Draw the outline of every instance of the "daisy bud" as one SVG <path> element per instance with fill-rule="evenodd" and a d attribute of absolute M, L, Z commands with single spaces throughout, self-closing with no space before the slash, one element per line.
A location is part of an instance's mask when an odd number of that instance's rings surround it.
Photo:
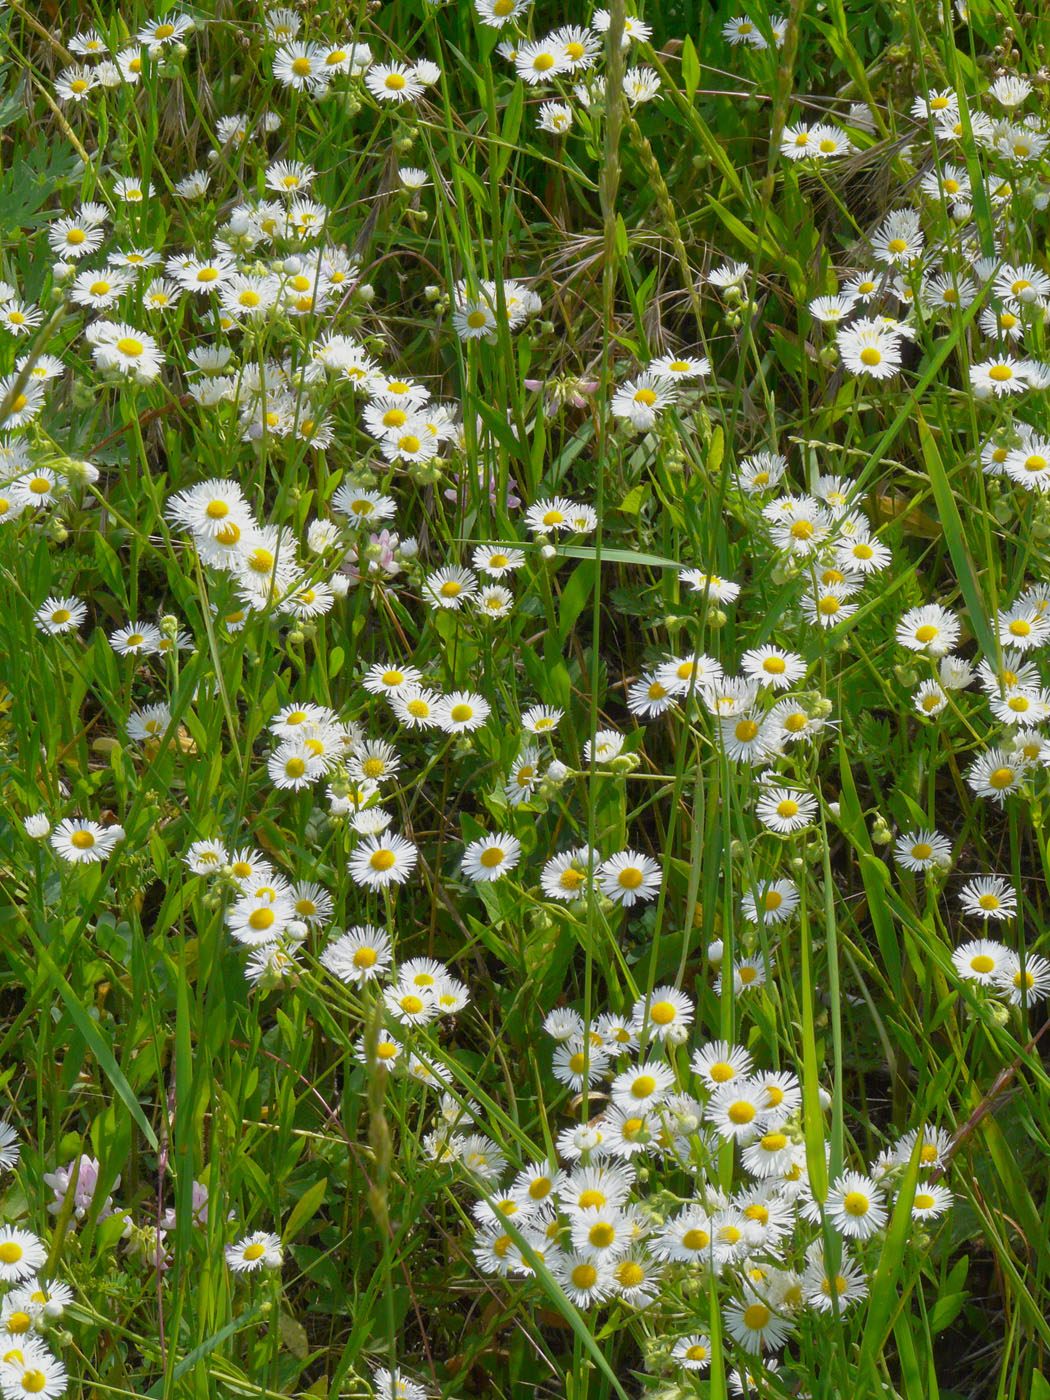
<path fill-rule="evenodd" d="M 440 288 L 433 284 L 428 284 L 424 289 L 424 296 L 426 301 L 431 305 L 438 301 L 442 293 Z"/>
<path fill-rule="evenodd" d="M 99 478 L 99 471 L 90 462 L 77 459 L 67 459 L 55 465 L 71 485 L 88 485 L 96 483 Z"/>
<path fill-rule="evenodd" d="M 618 775 L 623 775 L 632 772 L 639 766 L 640 760 L 636 754 L 621 754 L 609 762 L 608 766 L 611 772 Z"/>
<path fill-rule="evenodd" d="M 545 559 L 551 559 L 557 557 L 557 550 L 553 545 L 547 544 L 541 547 L 541 557 Z"/>
<path fill-rule="evenodd" d="M 720 629 L 727 623 L 727 615 L 724 611 L 716 609 L 710 612 L 707 617 L 707 625 L 713 629 Z"/>
<path fill-rule="evenodd" d="M 371 283 L 361 283 L 356 289 L 356 293 L 360 300 L 364 301 L 366 304 L 370 304 L 375 298 L 375 290 Z"/>
<path fill-rule="evenodd" d="M 723 959 L 724 947 L 722 940 L 714 940 L 708 945 L 707 957 L 708 961 L 712 966 L 716 966 L 720 965 Z"/>
<path fill-rule="evenodd" d="M 880 845 L 887 845 L 891 843 L 893 838 L 891 833 L 885 824 L 883 818 L 877 818 L 873 828 L 871 837 L 873 844 Z"/>

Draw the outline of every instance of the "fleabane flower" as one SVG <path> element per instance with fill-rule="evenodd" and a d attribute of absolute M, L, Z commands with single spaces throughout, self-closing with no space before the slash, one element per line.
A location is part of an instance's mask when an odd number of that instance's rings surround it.
<path fill-rule="evenodd" d="M 501 878 L 515 868 L 520 858 L 520 843 L 514 836 L 504 833 L 500 833 L 495 836 L 477 839 L 468 844 L 462 857 L 462 868 L 464 875 L 478 883 L 489 883 Z"/>
<path fill-rule="evenodd" d="M 634 380 L 629 380 L 617 389 L 612 398 L 611 411 L 614 417 L 629 421 L 635 429 L 644 430 L 652 427 L 660 413 L 676 401 L 677 394 L 673 380 L 647 369 Z"/>
<path fill-rule="evenodd" d="M 1015 916 L 1017 905 L 1017 896 L 1009 881 L 1003 877 L 994 875 L 977 877 L 967 882 L 958 895 L 964 913 L 985 919 L 1004 920 Z"/>
<path fill-rule="evenodd" d="M 225 1256 L 228 1267 L 234 1272 L 256 1272 L 265 1269 L 275 1270 L 281 1267 L 283 1256 L 280 1238 L 271 1232 L 255 1231 L 236 1243 L 226 1247 Z"/>
<path fill-rule="evenodd" d="M 658 894 L 662 878 L 662 867 L 653 859 L 638 852 L 628 849 L 608 858 L 597 868 L 597 879 L 599 888 L 606 897 L 626 907 L 632 907 L 636 902 L 652 900 Z"/>
<path fill-rule="evenodd" d="M 400 835 L 385 833 L 381 835 L 368 835 L 361 840 L 350 859 L 349 872 L 354 883 L 368 888 L 377 889 L 393 883 L 404 883 L 410 876 L 418 861 L 418 851 L 413 843 Z"/>

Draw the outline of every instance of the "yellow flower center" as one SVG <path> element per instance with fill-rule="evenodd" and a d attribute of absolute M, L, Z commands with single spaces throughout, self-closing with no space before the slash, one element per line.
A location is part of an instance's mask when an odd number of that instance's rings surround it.
<path fill-rule="evenodd" d="M 1009 787 L 1014 781 L 1014 770 L 1006 765 L 996 769 L 989 775 L 988 782 L 990 787 L 1000 791 Z"/>
<path fill-rule="evenodd" d="M 7 1264 L 11 1264 L 16 1263 L 22 1259 L 24 1252 L 21 1245 L 14 1241 L 6 1241 L 0 1245 L 0 1262 Z M 74 836 L 74 844 L 76 844 L 76 839 Z"/>
<path fill-rule="evenodd" d="M 578 1199 L 578 1207 L 581 1209 L 592 1207 L 600 1207 L 605 1205 L 606 1199 L 605 1194 L 594 1188 L 583 1190 Z"/>
<path fill-rule="evenodd" d="M 589 1263 L 582 1263 L 575 1266 L 571 1273 L 571 1280 L 574 1286 L 581 1290 L 587 1290 L 593 1287 L 598 1278 L 597 1269 Z"/>
<path fill-rule="evenodd" d="M 890 239 L 887 246 L 889 251 L 895 254 L 899 254 L 905 252 L 907 248 L 907 244 L 906 240 L 899 238 Z"/>
<path fill-rule="evenodd" d="M 370 868 L 378 872 L 385 872 L 394 866 L 396 859 L 395 855 L 390 849 L 382 848 L 373 852 L 369 859 Z"/>
<path fill-rule="evenodd" d="M 657 401 L 657 395 L 652 389 L 646 388 L 642 388 L 637 391 L 634 396 L 634 401 L 639 403 L 647 407 L 651 406 Z"/>
<path fill-rule="evenodd" d="M 629 890 L 638 888 L 643 882 L 643 874 L 637 867 L 627 866 L 618 873 L 617 881 L 621 888 Z"/>
<path fill-rule="evenodd" d="M 771 1312 L 766 1306 L 760 1303 L 753 1303 L 744 1310 L 743 1317 L 744 1325 L 750 1330 L 759 1331 L 767 1326 L 771 1318 Z"/>
<path fill-rule="evenodd" d="M 697 1251 L 707 1248 L 710 1243 L 710 1235 L 705 1231 L 698 1228 L 693 1228 L 688 1230 L 683 1234 L 681 1242 L 683 1247 L 689 1250 Z"/>
<path fill-rule="evenodd" d="M 931 845 L 925 842 L 919 842 L 912 846 L 911 853 L 912 857 L 917 860 L 927 860 L 933 855 L 933 849 Z"/>
<path fill-rule="evenodd" d="M 86 850 L 92 848 L 96 842 L 96 837 L 88 830 L 77 830 L 70 836 L 71 843 L 77 850 Z M 3 1253 L 5 1249 L 18 1247 L 5 1244 L 0 1246 L 0 1259 L 11 1262 Z M 18 1254 L 12 1257 L 17 1258 L 21 1257 L 20 1248 Z"/>
<path fill-rule="evenodd" d="M 843 1208 L 850 1215 L 858 1218 L 867 1214 L 870 1209 L 870 1201 L 864 1193 L 857 1191 L 846 1193 L 843 1202 Z"/>
<path fill-rule="evenodd" d="M 628 1288 L 634 1288 L 645 1280 L 645 1270 L 634 1260 L 625 1260 L 618 1265 L 615 1271 L 616 1280 L 621 1287 Z"/>
<path fill-rule="evenodd" d="M 293 60 L 291 64 L 291 70 L 294 75 L 300 77 L 305 77 L 310 75 L 311 71 L 311 64 L 309 58 L 301 56 Z"/>
<path fill-rule="evenodd" d="M 860 359 L 863 364 L 870 367 L 880 364 L 883 358 L 879 350 L 873 346 L 867 346 L 861 352 Z"/>
<path fill-rule="evenodd" d="M 389 73 L 384 80 L 384 85 L 388 90 L 395 91 L 401 91 L 406 85 L 406 80 L 401 74 L 395 73 Z"/>
<path fill-rule="evenodd" d="M 648 1075 L 641 1075 L 636 1078 L 631 1086 L 632 1096 L 639 1099 L 647 1098 L 653 1094 L 657 1087 L 655 1077 Z"/>
<path fill-rule="evenodd" d="M 502 863 L 505 858 L 505 853 L 503 849 L 498 847 L 490 847 L 483 851 L 480 856 L 480 864 L 489 870 L 497 867 Z"/>
<path fill-rule="evenodd" d="M 989 371 L 989 377 L 996 382 L 1005 382 L 1009 380 L 1013 377 L 1013 372 L 1009 365 L 999 364 L 991 367 Z"/>
<path fill-rule="evenodd" d="M 599 1223 L 592 1226 L 588 1234 L 589 1243 L 596 1248 L 608 1248 L 614 1241 L 616 1237 L 616 1232 L 613 1226 L 607 1223 Z"/>
<path fill-rule="evenodd" d="M 734 730 L 734 734 L 737 740 L 741 742 L 749 742 L 756 738 L 759 731 L 759 724 L 753 720 L 748 719 L 739 721 Z"/>
<path fill-rule="evenodd" d="M 464 723 L 472 717 L 473 713 L 473 707 L 463 702 L 452 707 L 450 711 L 450 718 L 456 723 Z"/>
<path fill-rule="evenodd" d="M 728 1116 L 731 1122 L 738 1126 L 748 1124 L 754 1119 L 756 1110 L 752 1104 L 745 1100 L 732 1103 L 728 1110 Z"/>
<path fill-rule="evenodd" d="M 249 926 L 256 931 L 264 931 L 272 927 L 275 921 L 275 916 L 271 909 L 261 908 L 253 911 L 248 920 Z"/>
<path fill-rule="evenodd" d="M 775 810 L 777 815 L 782 818 L 791 818 L 799 814 L 799 804 L 792 799 L 783 799 L 777 805 Z"/>
<path fill-rule="evenodd" d="M 116 341 L 116 348 L 121 354 L 130 358 L 136 358 L 140 356 L 144 353 L 144 344 L 134 337 L 122 337 Z"/>
<path fill-rule="evenodd" d="M 735 1076 L 735 1072 L 732 1066 L 723 1060 L 715 1063 L 710 1067 L 709 1076 L 714 1083 L 723 1083 L 731 1081 Z"/>

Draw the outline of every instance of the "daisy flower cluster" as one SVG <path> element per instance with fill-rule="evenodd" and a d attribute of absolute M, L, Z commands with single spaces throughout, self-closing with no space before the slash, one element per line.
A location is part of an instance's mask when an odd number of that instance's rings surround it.
<path fill-rule="evenodd" d="M 950 1152 L 949 1134 L 933 1127 L 899 1137 L 869 1166 L 841 1168 L 816 1192 L 801 1123 L 803 1089 L 793 1072 L 761 1070 L 745 1047 L 716 1039 L 689 1051 L 696 1006 L 671 985 L 638 999 L 626 1017 L 606 1012 L 590 1027 L 575 1010 L 551 1012 L 543 1026 L 554 1042 L 552 1074 L 573 1093 L 600 1088 L 608 1106 L 592 1117 L 584 1092 L 579 1123 L 558 1133 L 555 1159 L 539 1147 L 506 1181 L 501 1174 L 488 1175 L 475 1203 L 472 1251 L 482 1271 L 516 1281 L 519 1287 L 545 1269 L 581 1310 L 620 1304 L 643 1311 L 650 1370 L 676 1375 L 708 1368 L 712 1352 L 708 1289 L 689 1289 L 691 1279 L 716 1279 L 721 1334 L 772 1370 L 808 1315 L 845 1312 L 863 1300 L 893 1204 L 905 1190 L 914 1222 L 934 1221 L 951 1206 L 952 1192 L 930 1178 L 944 1169 Z M 837 1240 L 836 1263 L 826 1262 L 827 1229 Z M 734 1158 L 734 1183 L 719 1168 L 729 1150 Z M 918 1182 L 904 1183 L 905 1168 L 915 1160 Z"/>
<path fill-rule="evenodd" d="M 780 13 L 721 19 L 707 38 L 751 72 L 729 93 L 695 43 L 667 47 L 665 14 L 625 16 L 622 64 L 606 65 L 611 12 L 541 19 L 530 0 L 474 0 L 383 33 L 384 16 L 271 7 L 240 28 L 178 13 L 53 39 L 47 113 L 81 163 L 49 193 L 0 289 L 0 514 L 13 601 L 0 727 L 18 889 L 49 957 L 24 960 L 56 995 L 40 1040 L 76 1012 L 101 1085 L 164 1129 L 145 1211 L 122 1209 L 86 1093 L 67 1109 L 78 1140 L 42 1178 L 65 1255 L 16 1224 L 0 1228 L 0 1393 L 60 1397 L 68 1385 L 53 1326 L 73 1291 L 45 1279 L 55 1258 L 82 1268 L 97 1224 L 157 1278 L 120 1315 L 186 1324 L 161 1338 L 161 1362 L 182 1365 L 198 1319 L 166 1307 L 182 1231 L 162 1197 L 171 1151 L 199 1161 L 227 1106 L 185 1096 L 186 1045 L 203 1061 L 220 983 L 224 1049 L 257 1048 L 266 1069 L 230 1093 L 236 1137 L 294 1134 L 295 1180 L 275 1173 L 263 1229 L 210 1221 L 208 1184 L 192 1182 L 193 1249 L 275 1291 L 291 1255 L 298 1289 L 370 1256 L 354 1243 L 397 1195 L 407 1249 L 467 1219 L 456 1298 L 503 1278 L 523 1307 L 565 1300 L 676 1395 L 724 1359 L 734 1392 L 809 1393 L 821 1325 L 861 1310 L 898 1206 L 917 1267 L 953 1197 L 942 1181 L 967 1133 L 920 1124 L 897 1094 L 892 1129 L 855 1104 L 863 1151 L 844 1132 L 841 1091 L 900 1054 L 901 1019 L 941 1041 L 1014 1054 L 1050 984 L 1034 880 L 1050 746 L 1050 601 L 1042 545 L 1050 535 L 1049 274 L 1028 222 L 1050 207 L 1042 78 L 988 71 L 972 93 L 925 86 L 908 110 L 816 98 L 797 120 L 766 91 L 790 26 Z M 760 231 L 741 217 L 733 180 L 757 148 L 743 114 L 737 146 L 699 140 L 720 103 L 775 112 Z M 342 1224 L 315 1199 L 316 1250 L 279 1223 L 285 1196 L 320 1169 L 348 1183 Z M 300 1390 L 313 1356 L 289 1311 L 269 1387 Z M 371 1380 L 379 1400 L 424 1400 L 424 1386 L 385 1366 Z M 876 158 L 894 172 L 889 193 L 860 200 L 851 181 Z M 987 561 L 971 559 L 970 522 L 948 505 L 972 496 L 988 540 Z M 154 1000 L 147 1032 L 121 1020 L 144 984 Z M 679 218 L 663 170 L 702 194 Z M 327 1308 L 336 1337 L 352 1281 L 341 1277 Z M 251 113 L 214 110 L 222 91 L 259 99 Z M 215 1370 L 221 1385 L 258 1390 L 259 1376 Z M 203 80 L 216 50 L 237 54 L 213 86 Z M 898 929 L 923 943 L 893 970 Z M 790 229 L 811 195 L 833 211 Z M 814 1080 L 826 1044 L 835 1095 Z M 0 1124 L 0 1166 L 15 1159 L 14 1139 Z M 622 65 L 623 111 L 607 100 Z M 591 1015 L 599 975 L 610 1007 Z"/>
<path fill-rule="evenodd" d="M 989 110 L 967 104 L 954 90 L 934 90 L 914 102 L 915 140 L 906 154 L 916 172 L 913 204 L 891 209 L 868 234 L 866 267 L 851 269 L 834 292 L 816 297 L 808 305 L 809 314 L 832 329 L 843 369 L 865 382 L 892 378 L 919 355 L 907 349 L 921 331 L 936 337 L 965 320 L 976 333 L 964 371 L 968 390 L 979 399 L 1006 399 L 1050 386 L 1050 368 L 1044 360 L 1022 353 L 1026 339 L 1037 342 L 1050 294 L 1050 277 L 1032 261 L 1014 262 L 1002 242 L 1016 231 L 1017 199 L 1036 211 L 1047 208 L 1050 186 L 1034 167 L 1050 140 L 1040 116 L 1017 113 L 1033 88 L 1021 77 L 994 81 L 986 94 Z M 999 459 L 985 462 L 991 472 L 1003 472 L 1032 490 L 1040 490 L 1038 464 L 1025 469 L 1024 460 L 1040 456 L 1039 433 L 1022 422 L 1012 435 L 990 445 L 1007 449 Z M 786 130 L 782 150 L 793 160 L 816 154 L 813 129 L 801 127 Z M 975 197 L 991 217 L 992 243 L 983 238 L 974 220 Z M 981 187 L 974 191 L 974 171 L 980 171 Z"/>

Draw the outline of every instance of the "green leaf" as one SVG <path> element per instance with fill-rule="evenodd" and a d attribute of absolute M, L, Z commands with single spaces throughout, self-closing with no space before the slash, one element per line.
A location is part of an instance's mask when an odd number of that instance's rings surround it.
<path fill-rule="evenodd" d="M 684 89 L 688 100 L 692 102 L 698 89 L 700 76 L 700 63 L 692 37 L 687 35 L 683 43 L 681 58 L 681 65 Z"/>
<path fill-rule="evenodd" d="M 627 258 L 629 251 L 629 243 L 625 224 L 622 215 L 617 212 L 615 227 L 615 244 L 617 252 L 621 258 Z"/>
<path fill-rule="evenodd" d="M 916 411 L 923 457 L 929 474 L 951 558 L 966 605 L 971 625 L 986 658 L 994 665 L 999 655 L 999 649 L 981 593 L 977 572 L 966 541 L 960 512 L 934 437 L 921 411 Z"/>
<path fill-rule="evenodd" d="M 563 645 L 577 619 L 586 606 L 594 587 L 597 577 L 597 565 L 592 561 L 586 561 L 579 564 L 570 577 L 562 590 L 559 607 L 558 631 L 560 640 Z"/>
<path fill-rule="evenodd" d="M 268 1304 L 259 1303 L 233 1320 L 191 1351 L 175 1366 L 171 1375 L 171 1380 L 176 1381 L 189 1372 L 198 1362 L 216 1349 L 237 1332 L 252 1326 L 263 1313 Z M 165 1391 L 165 1378 L 161 1377 L 145 1394 L 144 1400 L 159 1400 Z"/>
<path fill-rule="evenodd" d="M 494 180 L 499 180 L 504 173 L 516 146 L 521 125 L 524 101 L 524 85 L 519 82 L 514 85 L 503 116 L 500 143 L 494 145 L 492 157 L 492 168 Z"/>
<path fill-rule="evenodd" d="M 894 1324 L 894 1316 L 902 1306 L 903 1298 L 898 1298 L 897 1285 L 904 1272 L 902 1266 L 912 1230 L 911 1214 L 920 1165 L 921 1148 L 924 1140 L 923 1125 L 919 1124 L 912 1154 L 901 1181 L 896 1201 L 887 1229 L 878 1264 L 871 1282 L 869 1307 L 862 1336 L 858 1369 L 860 1378 L 869 1379 L 881 1390 L 878 1361 Z"/>
<path fill-rule="evenodd" d="M 602 547 L 600 554 L 601 563 L 621 563 L 663 568 L 680 569 L 680 564 L 676 561 L 641 551 Z M 570 558 L 594 560 L 598 557 L 596 549 L 592 546 L 566 546 L 558 550 L 559 555 Z"/>
<path fill-rule="evenodd" d="M 648 494 L 648 483 L 640 483 L 631 489 L 624 498 L 617 510 L 626 514 L 637 515 Z"/>
<path fill-rule="evenodd" d="M 65 1005 L 78 1031 L 86 1042 L 106 1077 L 152 1148 L 159 1146 L 154 1130 L 145 1116 L 136 1096 L 97 1024 L 87 1013 L 60 969 L 56 965 L 47 947 L 41 942 L 32 926 L 26 921 L 24 927 L 33 945 L 37 958 L 46 970 L 51 983 Z"/>
<path fill-rule="evenodd" d="M 282 1234 L 282 1242 L 287 1243 L 295 1237 L 305 1223 L 315 1215 L 324 1199 L 328 1184 L 327 1178 L 322 1178 L 305 1191 L 292 1209 Z"/>
<path fill-rule="evenodd" d="M 278 1318 L 278 1327 L 281 1340 L 288 1351 L 300 1361 L 305 1361 L 309 1355 L 309 1345 L 306 1331 L 302 1324 L 288 1313 L 281 1311 Z"/>

